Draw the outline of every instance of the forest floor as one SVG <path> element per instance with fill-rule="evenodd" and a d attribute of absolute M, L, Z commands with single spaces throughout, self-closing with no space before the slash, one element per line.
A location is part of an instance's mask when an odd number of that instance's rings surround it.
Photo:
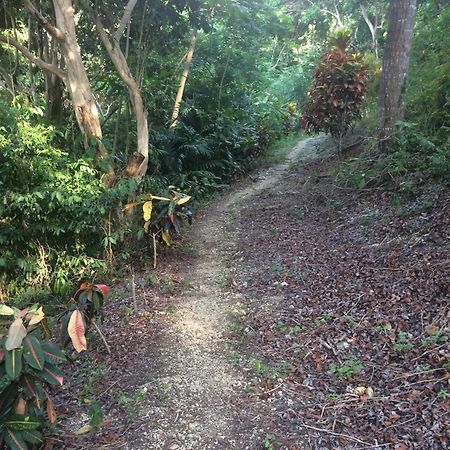
<path fill-rule="evenodd" d="M 428 185 L 413 199 L 392 207 L 391 194 L 384 189 L 356 191 L 335 186 L 335 171 L 339 160 L 331 154 L 329 142 L 323 137 L 298 142 L 282 164 L 255 173 L 206 207 L 180 242 L 159 258 L 159 269 L 135 274 L 135 298 L 130 280 L 118 284 L 108 306 L 103 330 L 113 352 L 109 355 L 97 338 L 93 348 L 77 360 L 74 372 L 57 403 L 63 423 L 62 431 L 54 442 L 58 448 L 82 449 L 268 449 L 440 449 L 449 446 L 450 399 L 449 320 L 450 191 L 441 185 Z M 104 420 L 100 429 L 87 434 L 73 434 L 89 422 L 89 411 L 95 398 L 102 406 Z"/>

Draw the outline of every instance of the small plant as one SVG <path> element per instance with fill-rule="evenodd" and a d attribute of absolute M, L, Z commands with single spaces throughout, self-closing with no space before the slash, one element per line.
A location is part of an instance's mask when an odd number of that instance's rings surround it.
<path fill-rule="evenodd" d="M 421 340 L 421 346 L 426 347 L 433 347 L 439 344 L 440 342 L 445 341 L 446 336 L 445 336 L 441 333 L 437 333 L 433 335 L 431 335 L 426 337 Z"/>
<path fill-rule="evenodd" d="M 265 434 L 263 441 L 263 446 L 265 450 L 274 450 L 276 445 L 278 444 L 278 440 L 275 434 Z"/>
<path fill-rule="evenodd" d="M 413 344 L 407 339 L 407 335 L 405 332 L 401 331 L 400 330 L 397 340 L 393 343 L 392 347 L 395 351 L 399 352 L 411 350 L 413 348 Z"/>
<path fill-rule="evenodd" d="M 100 403 L 98 401 L 94 401 L 91 406 L 88 413 L 89 417 L 89 425 L 93 428 L 100 428 L 103 422 L 103 414 Z"/>
<path fill-rule="evenodd" d="M 327 321 L 331 320 L 332 316 L 332 314 L 330 313 L 322 313 L 318 318 L 314 320 L 314 322 L 316 325 L 320 325 L 326 322 Z"/>
<path fill-rule="evenodd" d="M 278 327 L 282 333 L 295 335 L 301 333 L 304 329 L 302 326 L 298 325 L 286 325 L 284 321 L 278 321 L 277 324 Z"/>
<path fill-rule="evenodd" d="M 270 370 L 270 368 L 267 364 L 263 363 L 260 359 L 252 355 L 249 359 L 249 363 L 251 366 L 253 370 L 257 375 L 264 376 L 268 374 Z"/>
<path fill-rule="evenodd" d="M 2 304 L 0 308 L 0 317 L 3 317 L 0 324 L 0 444 L 3 440 L 11 449 L 27 449 L 29 444 L 38 444 L 42 442 L 42 436 L 41 429 L 47 418 L 50 423 L 56 422 L 56 413 L 49 392 L 49 385 L 55 385 L 59 386 L 63 384 L 63 377 L 58 365 L 66 360 L 66 356 L 56 344 L 48 340 L 48 328 L 43 310 L 37 304 L 22 310 Z"/>
<path fill-rule="evenodd" d="M 152 236 L 154 257 L 154 267 L 156 267 L 156 242 L 159 237 L 167 246 L 171 246 L 173 242 L 173 236 L 181 233 L 181 226 L 184 221 L 192 222 L 192 212 L 184 206 L 191 198 L 191 197 L 182 193 L 172 190 L 169 197 L 156 196 L 149 194 L 145 194 L 140 196 L 138 201 L 125 205 L 124 211 L 134 208 L 135 206 L 142 205 L 143 216 L 144 222 L 143 231 Z M 158 203 L 154 204 L 155 199 Z"/>
<path fill-rule="evenodd" d="M 278 260 L 273 260 L 270 265 L 270 270 L 275 273 L 280 274 L 284 271 L 284 268 L 282 263 Z"/>
<path fill-rule="evenodd" d="M 342 396 L 340 394 L 332 393 L 333 394 L 328 394 L 326 398 L 327 398 L 328 401 L 332 402 L 336 402 L 340 400 Z"/>
<path fill-rule="evenodd" d="M 357 358 L 351 358 L 344 361 L 343 365 L 339 367 L 332 363 L 331 370 L 332 375 L 336 375 L 350 379 L 356 374 L 362 372 L 363 368 L 361 361 Z"/>
<path fill-rule="evenodd" d="M 344 315 L 344 318 L 350 326 L 355 326 L 356 324 L 356 320 L 354 316 L 352 315 Z"/>
<path fill-rule="evenodd" d="M 120 392 L 118 397 L 117 404 L 123 408 L 127 411 L 128 418 L 131 420 L 137 416 L 141 413 L 141 404 L 145 398 L 147 392 L 147 388 L 141 388 L 136 391 L 133 396 L 129 396 L 123 392 Z"/>
<path fill-rule="evenodd" d="M 147 278 L 150 286 L 154 286 L 158 284 L 159 282 L 158 278 L 157 276 L 153 274 L 149 274 Z"/>
<path fill-rule="evenodd" d="M 442 389 L 437 393 L 436 397 L 442 400 L 447 400 L 450 396 L 449 392 L 447 390 L 443 389 Z"/>
<path fill-rule="evenodd" d="M 168 294 L 170 294 L 174 292 L 175 290 L 175 285 L 173 279 L 168 276 L 164 277 L 164 278 L 160 287 L 161 292 Z"/>
<path fill-rule="evenodd" d="M 85 333 L 90 325 L 93 324 L 104 340 L 103 336 L 95 323 L 95 318 L 102 317 L 104 302 L 108 294 L 109 290 L 107 286 L 102 284 L 93 284 L 83 283 L 75 294 L 69 305 L 68 309 L 61 319 L 60 339 L 64 347 L 71 339 L 74 348 L 78 353 L 87 349 L 87 345 Z M 109 353 L 110 352 L 105 340 L 104 342 Z"/>

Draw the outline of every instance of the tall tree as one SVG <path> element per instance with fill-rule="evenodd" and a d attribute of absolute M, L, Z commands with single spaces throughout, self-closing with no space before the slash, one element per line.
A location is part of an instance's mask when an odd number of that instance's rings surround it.
<path fill-rule="evenodd" d="M 147 115 L 142 96 L 140 87 L 136 79 L 132 74 L 127 62 L 127 60 L 120 46 L 120 41 L 125 30 L 130 22 L 134 7 L 136 6 L 137 0 L 129 0 L 125 6 L 123 12 L 120 22 L 116 30 L 111 30 L 109 34 L 106 31 L 101 18 L 97 11 L 92 9 L 87 2 L 84 3 L 89 11 L 95 24 L 97 32 L 119 76 L 127 87 L 136 119 L 137 127 L 137 149 L 127 167 L 126 172 L 128 176 L 140 178 L 147 172 L 148 162 L 148 155 L 149 137 Z"/>
<path fill-rule="evenodd" d="M 95 138 L 97 142 L 97 159 L 101 160 L 107 155 L 102 142 L 102 133 L 98 109 L 82 59 L 77 39 L 75 23 L 75 12 L 71 0 L 53 0 L 54 15 L 55 25 L 39 11 L 30 0 L 22 0 L 29 14 L 34 17 L 42 28 L 58 42 L 65 62 L 65 71 L 53 63 L 47 62 L 36 56 L 27 48 L 22 45 L 16 40 L 8 36 L 0 35 L 0 41 L 13 46 L 35 65 L 44 70 L 60 78 L 66 86 L 70 94 L 76 119 L 80 129 L 85 138 L 85 144 L 89 145 L 91 138 Z"/>
<path fill-rule="evenodd" d="M 395 123 L 404 118 L 404 95 L 406 79 L 408 71 L 410 58 L 415 16 L 417 5 L 417 0 L 391 0 L 388 15 L 388 28 L 386 44 L 383 59 L 383 68 L 379 98 L 380 132 L 380 144 L 383 149 L 387 148 L 389 141 L 392 136 L 395 129 Z"/>

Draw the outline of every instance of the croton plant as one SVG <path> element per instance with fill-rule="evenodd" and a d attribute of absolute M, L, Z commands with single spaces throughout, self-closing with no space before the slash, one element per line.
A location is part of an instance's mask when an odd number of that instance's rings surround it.
<path fill-rule="evenodd" d="M 0 449 L 6 447 L 15 450 L 25 450 L 42 442 L 42 427 L 46 422 L 55 423 L 57 419 L 56 412 L 49 393 L 49 386 L 59 386 L 63 384 L 63 374 L 58 366 L 67 359 L 62 347 L 71 341 L 75 350 L 79 352 L 86 349 L 85 331 L 96 315 L 101 315 L 102 306 L 109 289 L 104 285 L 91 285 L 83 284 L 75 294 L 68 311 L 64 314 L 61 327 L 61 345 L 50 340 L 51 334 L 43 308 L 37 304 L 23 310 L 0 303 Z"/>

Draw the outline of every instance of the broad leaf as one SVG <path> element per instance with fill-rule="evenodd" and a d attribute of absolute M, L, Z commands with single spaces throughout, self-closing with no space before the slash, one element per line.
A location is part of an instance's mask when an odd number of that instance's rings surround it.
<path fill-rule="evenodd" d="M 23 430 L 21 433 L 24 440 L 32 444 L 40 444 L 42 441 L 42 434 L 37 430 Z"/>
<path fill-rule="evenodd" d="M 151 199 L 166 201 L 171 201 L 171 199 L 169 198 L 164 197 L 156 196 L 151 195 Z"/>
<path fill-rule="evenodd" d="M 4 304 L 0 304 L 0 316 L 7 316 L 14 315 L 14 310 L 8 306 Z"/>
<path fill-rule="evenodd" d="M 27 415 L 26 414 L 26 402 L 22 395 L 19 395 L 15 404 L 14 409 L 15 414 L 23 416 Z"/>
<path fill-rule="evenodd" d="M 6 444 L 10 447 L 11 450 L 26 450 L 29 448 L 28 447 L 23 437 L 21 432 L 17 430 L 13 430 L 5 427 L 4 432 L 4 436 Z"/>
<path fill-rule="evenodd" d="M 22 370 L 22 353 L 23 353 L 22 349 L 14 349 L 5 353 L 5 364 L 6 372 L 10 379 L 14 380 L 18 378 Z"/>
<path fill-rule="evenodd" d="M 172 242 L 171 236 L 170 236 L 169 232 L 165 231 L 162 231 L 162 238 L 166 245 L 171 246 Z"/>
<path fill-rule="evenodd" d="M 86 434 L 90 432 L 94 429 L 90 424 L 86 424 L 74 432 L 75 435 L 81 435 Z"/>
<path fill-rule="evenodd" d="M 63 375 L 61 371 L 56 367 L 52 365 L 46 363 L 43 371 L 39 373 L 39 376 L 44 380 L 53 385 L 63 385 Z"/>
<path fill-rule="evenodd" d="M 21 379 L 19 385 L 23 390 L 27 398 L 34 399 L 35 404 L 39 408 L 41 407 L 41 403 L 44 398 L 44 392 L 42 387 L 41 382 L 31 375 L 25 373 Z"/>
<path fill-rule="evenodd" d="M 5 345 L 6 350 L 11 350 L 19 348 L 22 346 L 22 342 L 26 335 L 27 335 L 27 331 L 23 324 L 22 318 L 17 318 L 11 325 L 8 332 L 8 336 Z"/>
<path fill-rule="evenodd" d="M 52 342 L 46 341 L 41 344 L 43 350 L 44 356 L 46 361 L 52 364 L 58 364 L 67 360 L 65 355 L 59 347 L 59 346 Z"/>
<path fill-rule="evenodd" d="M 41 422 L 36 418 L 26 415 L 12 414 L 4 424 L 8 428 L 15 430 L 33 430 L 37 429 L 41 427 Z"/>
<path fill-rule="evenodd" d="M 87 345 L 85 335 L 85 326 L 83 316 L 81 312 L 77 308 L 72 314 L 69 321 L 67 330 L 76 351 L 79 353 L 82 351 L 87 349 Z"/>
<path fill-rule="evenodd" d="M 39 340 L 34 336 L 28 335 L 24 340 L 24 357 L 26 362 L 32 367 L 38 370 L 43 370 L 44 365 L 45 361 L 45 356 Z"/>
<path fill-rule="evenodd" d="M 7 389 L 3 391 L 0 397 L 0 423 L 2 423 L 9 415 L 14 403 L 18 393 L 16 384 L 11 384 Z"/>
<path fill-rule="evenodd" d="M 124 206 L 123 209 L 124 212 L 136 206 L 137 205 L 139 204 L 135 202 L 131 203 L 129 203 Z"/>
<path fill-rule="evenodd" d="M 153 205 L 152 206 L 152 201 L 148 201 L 143 204 L 143 217 L 145 221 L 149 221 L 151 217 Z"/>
<path fill-rule="evenodd" d="M 181 197 L 176 203 L 177 205 L 181 205 L 187 202 L 191 199 L 191 196 L 186 195 L 186 196 Z"/>
<path fill-rule="evenodd" d="M 31 326 L 32 326 L 37 324 L 44 319 L 45 315 L 41 306 L 37 311 L 33 313 L 31 311 L 27 314 L 31 317 L 28 325 Z"/>
<path fill-rule="evenodd" d="M 108 296 L 109 291 L 109 287 L 107 285 L 103 284 L 96 284 L 95 287 L 99 289 L 102 292 L 104 300 L 106 300 Z"/>

